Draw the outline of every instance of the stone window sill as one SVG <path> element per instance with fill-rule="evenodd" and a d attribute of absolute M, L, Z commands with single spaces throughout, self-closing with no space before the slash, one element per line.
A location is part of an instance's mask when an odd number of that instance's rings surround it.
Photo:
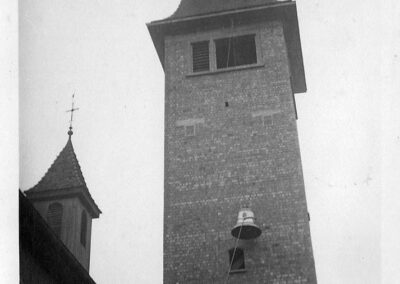
<path fill-rule="evenodd" d="M 238 269 L 236 270 L 232 270 L 228 273 L 231 274 L 244 273 L 248 270 L 244 269 Z"/>
<path fill-rule="evenodd" d="M 211 75 L 216 74 L 229 72 L 243 70 L 250 69 L 261 68 L 265 66 L 265 64 L 252 64 L 248 65 L 244 65 L 231 67 L 214 70 L 208 71 L 204 71 L 187 74 L 186 77 L 193 77 L 205 75 Z"/>

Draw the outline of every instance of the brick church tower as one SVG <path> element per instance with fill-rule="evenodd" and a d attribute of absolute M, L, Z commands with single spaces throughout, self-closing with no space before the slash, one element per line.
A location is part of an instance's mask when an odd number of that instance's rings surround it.
<path fill-rule="evenodd" d="M 98 218 L 101 212 L 92 197 L 88 189 L 85 181 L 72 144 L 72 127 L 70 127 L 68 141 L 51 166 L 38 184 L 25 192 L 26 196 L 56 235 L 64 244 L 84 268 L 89 271 L 90 260 L 91 240 L 92 219 Z"/>
<path fill-rule="evenodd" d="M 182 0 L 177 11 L 167 19 L 149 23 L 148 27 L 165 73 L 165 156 L 164 223 L 164 283 L 317 283 L 312 249 L 296 122 L 297 117 L 294 94 L 306 92 L 306 87 L 295 2 L 268 0 Z"/>

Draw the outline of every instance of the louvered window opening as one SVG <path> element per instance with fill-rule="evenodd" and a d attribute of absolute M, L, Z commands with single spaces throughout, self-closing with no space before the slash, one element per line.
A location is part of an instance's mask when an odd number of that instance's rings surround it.
<path fill-rule="evenodd" d="M 210 69 L 209 56 L 209 41 L 204 41 L 200 42 L 192 43 L 193 59 L 193 72 L 209 71 Z"/>
<path fill-rule="evenodd" d="M 63 210 L 63 206 L 59 203 L 53 203 L 49 205 L 47 215 L 47 221 L 49 225 L 58 237 L 60 237 L 61 233 L 62 223 Z"/>
<path fill-rule="evenodd" d="M 80 241 L 83 246 L 86 247 L 87 223 L 87 216 L 85 211 L 82 211 L 81 216 L 81 228 Z"/>
<path fill-rule="evenodd" d="M 219 69 L 237 66 L 253 64 L 257 64 L 257 59 L 255 37 L 253 33 L 252 35 L 248 35 L 226 38 L 219 39 L 215 40 L 216 52 L 216 57 L 217 69 Z"/>

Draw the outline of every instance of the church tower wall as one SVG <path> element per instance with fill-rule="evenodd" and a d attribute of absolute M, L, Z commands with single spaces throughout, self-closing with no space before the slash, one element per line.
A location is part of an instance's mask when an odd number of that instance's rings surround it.
<path fill-rule="evenodd" d="M 229 283 L 316 283 L 298 139 L 295 106 L 283 23 L 279 20 L 205 30 L 200 28 L 198 32 L 166 36 L 164 52 L 165 88 L 165 164 L 164 255 L 164 283 L 225 283 L 230 265 L 229 250 L 235 247 L 235 241 L 230 232 L 237 220 L 239 208 L 250 207 L 254 212 L 263 234 L 255 240 L 237 242 L 244 253 L 245 269 L 229 276 Z M 223 69 L 216 69 L 216 39 L 254 34 L 256 49 L 257 63 Z M 193 73 L 192 44 L 201 41 L 209 41 L 210 71 Z"/>

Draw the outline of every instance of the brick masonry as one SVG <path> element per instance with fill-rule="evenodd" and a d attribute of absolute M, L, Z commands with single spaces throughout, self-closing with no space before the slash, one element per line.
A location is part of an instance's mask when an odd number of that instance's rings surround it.
<path fill-rule="evenodd" d="M 262 232 L 260 237 L 252 241 L 240 241 L 239 246 L 244 249 L 246 272 L 229 275 L 228 283 L 316 283 L 315 271 L 311 243 L 293 98 L 290 81 L 290 73 L 282 24 L 277 21 L 181 35 L 167 36 L 165 40 L 165 73 L 166 79 L 165 116 L 165 188 L 164 229 L 164 283 L 225 283 L 229 267 L 229 250 L 235 246 L 235 240 L 230 233 L 237 220 L 238 211 L 242 207 L 250 207 L 254 212 Z M 256 65 L 220 72 L 215 70 L 214 39 L 243 34 L 255 34 L 258 60 Z M 210 52 L 211 72 L 199 75 L 191 73 L 191 42 L 210 40 Z"/>

